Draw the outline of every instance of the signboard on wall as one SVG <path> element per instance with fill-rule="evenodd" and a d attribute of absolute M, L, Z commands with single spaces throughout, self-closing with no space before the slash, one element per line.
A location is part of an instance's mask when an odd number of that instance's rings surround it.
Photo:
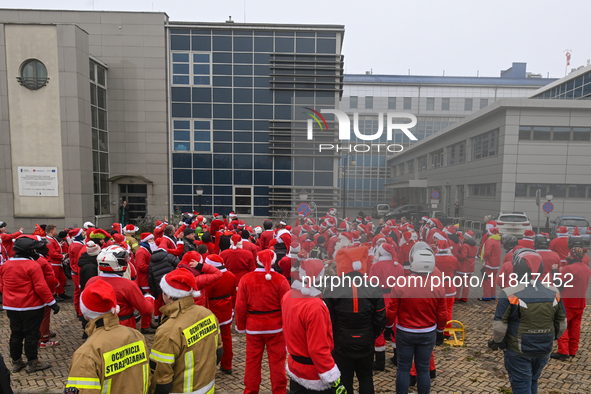
<path fill-rule="evenodd" d="M 58 190 L 58 172 L 57 167 L 22 167 L 18 166 L 18 174 L 19 196 L 46 197 L 56 197 L 59 195 Z"/>

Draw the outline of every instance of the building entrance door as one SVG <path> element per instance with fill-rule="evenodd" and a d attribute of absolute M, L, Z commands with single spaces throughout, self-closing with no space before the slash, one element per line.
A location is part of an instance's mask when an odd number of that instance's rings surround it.
<path fill-rule="evenodd" d="M 119 206 L 118 221 L 124 224 L 137 223 L 137 220 L 144 217 L 147 213 L 147 184 L 119 184 Z M 124 216 L 122 208 L 123 202 L 127 202 L 126 203 Z"/>

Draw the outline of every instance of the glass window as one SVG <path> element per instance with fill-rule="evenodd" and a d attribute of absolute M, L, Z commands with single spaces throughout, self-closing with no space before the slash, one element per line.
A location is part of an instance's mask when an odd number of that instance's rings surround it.
<path fill-rule="evenodd" d="M 241 89 L 238 88 L 234 89 L 234 102 L 237 103 L 252 103 L 253 101 L 253 89 Z"/>
<path fill-rule="evenodd" d="M 240 214 L 247 215 L 252 215 L 252 204 L 253 200 L 252 193 L 252 187 L 235 187 L 234 192 L 234 203 L 235 211 L 239 216 Z"/>
<path fill-rule="evenodd" d="M 368 109 L 373 109 L 373 96 L 366 96 L 365 99 L 365 108 Z"/>
<path fill-rule="evenodd" d="M 213 51 L 232 51 L 232 37 L 222 36 L 213 36 Z"/>
<path fill-rule="evenodd" d="M 410 97 L 405 97 L 404 100 L 403 109 L 406 110 L 411 110 L 412 108 L 412 98 Z"/>
<path fill-rule="evenodd" d="M 548 193 L 546 193 L 547 185 L 545 184 L 530 184 L 529 187 L 529 197 L 535 197 L 536 195 L 536 190 L 540 189 L 542 198 Z"/>
<path fill-rule="evenodd" d="M 444 110 L 449 110 L 450 108 L 450 98 L 442 98 L 442 105 L 441 109 Z"/>
<path fill-rule="evenodd" d="M 488 106 L 488 99 L 484 98 L 481 98 L 480 101 L 480 109 L 484 108 L 484 107 Z"/>
<path fill-rule="evenodd" d="M 570 131 L 571 131 L 570 127 L 554 127 L 553 130 L 553 140 L 558 141 L 567 141 L 571 139 L 570 136 Z"/>
<path fill-rule="evenodd" d="M 186 35 L 171 35 L 171 50 L 190 50 L 191 43 L 190 42 L 190 36 Z"/>
<path fill-rule="evenodd" d="M 515 187 L 515 197 L 527 197 L 527 184 L 521 183 L 517 183 Z"/>
<path fill-rule="evenodd" d="M 213 100 L 214 102 L 218 102 L 231 103 L 232 101 L 232 89 L 220 88 L 214 88 L 213 91 Z"/>
<path fill-rule="evenodd" d="M 435 98 L 427 98 L 426 106 L 426 110 L 434 110 Z"/>
<path fill-rule="evenodd" d="M 531 127 L 529 126 L 520 126 L 519 129 L 519 140 L 530 140 L 531 138 Z"/>
<path fill-rule="evenodd" d="M 253 38 L 251 37 L 234 37 L 234 51 L 237 52 L 252 52 L 253 48 Z"/>
<path fill-rule="evenodd" d="M 587 185 L 568 185 L 568 197 L 571 198 L 585 198 L 586 196 Z"/>
<path fill-rule="evenodd" d="M 315 53 L 315 39 L 313 38 L 298 38 L 300 37 L 296 38 L 296 52 L 299 53 Z"/>
<path fill-rule="evenodd" d="M 293 53 L 294 51 L 294 38 L 290 38 L 276 37 L 275 40 L 275 52 L 282 52 Z"/>
<path fill-rule="evenodd" d="M 556 184 L 551 184 L 549 188 L 549 190 L 548 194 L 550 194 L 556 197 L 562 198 L 566 197 L 566 185 Z M 543 194 L 542 197 L 546 197 Z"/>
<path fill-rule="evenodd" d="M 254 37 L 254 51 L 257 52 L 273 52 L 273 38 L 271 37 Z"/>
<path fill-rule="evenodd" d="M 550 140 L 551 134 L 551 127 L 534 126 L 533 131 L 533 139 L 536 140 Z"/>
<path fill-rule="evenodd" d="M 396 97 L 388 97 L 388 109 L 396 109 Z"/>
<path fill-rule="evenodd" d="M 467 111 L 472 111 L 473 105 L 473 99 L 471 98 L 467 98 L 465 99 L 465 103 L 464 110 Z"/>
<path fill-rule="evenodd" d="M 218 52 L 214 52 L 212 56 L 213 62 L 214 63 L 232 63 L 232 53 Z"/>
<path fill-rule="evenodd" d="M 195 51 L 211 51 L 211 37 L 212 36 L 209 35 L 205 36 L 195 36 L 191 37 L 192 45 L 192 50 Z"/>
<path fill-rule="evenodd" d="M 350 108 L 358 108 L 358 96 L 351 96 L 350 99 Z"/>
<path fill-rule="evenodd" d="M 591 128 L 585 127 L 574 127 L 573 130 L 573 140 L 576 141 L 589 141 L 590 139 L 591 132 Z"/>

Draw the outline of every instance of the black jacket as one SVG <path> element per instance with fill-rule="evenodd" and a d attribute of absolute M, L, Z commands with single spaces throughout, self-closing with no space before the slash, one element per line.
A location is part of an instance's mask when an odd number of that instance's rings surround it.
<path fill-rule="evenodd" d="M 167 253 L 165 250 L 159 249 L 152 254 L 148 270 L 148 283 L 154 297 L 158 297 L 161 293 L 160 282 L 163 276 L 172 271 L 177 267 L 179 260 L 174 255 Z"/>
<path fill-rule="evenodd" d="M 314 259 L 327 260 L 329 259 L 328 253 L 324 246 L 322 245 L 316 245 L 310 252 L 310 258 Z"/>
<path fill-rule="evenodd" d="M 88 280 L 95 276 L 98 276 L 98 267 L 97 256 L 91 256 L 86 253 L 81 254 L 78 261 L 80 286 L 82 292 L 83 291 Z"/>
<path fill-rule="evenodd" d="M 197 251 L 198 247 L 198 245 L 193 241 L 188 240 L 184 238 L 183 237 L 184 250 L 183 255 L 189 252 L 193 251 Z"/>
<path fill-rule="evenodd" d="M 356 270 L 343 276 L 353 279 L 358 276 L 362 281 L 362 286 L 357 288 L 357 297 L 353 298 L 353 290 L 347 279 L 341 282 L 341 287 L 327 288 L 324 294 L 323 299 L 329 310 L 332 322 L 334 342 L 334 352 L 339 355 L 351 358 L 365 358 L 374 352 L 374 341 L 382 332 L 386 324 L 386 311 L 382 292 L 380 288 L 371 287 L 369 283 L 363 283 L 363 275 Z"/>

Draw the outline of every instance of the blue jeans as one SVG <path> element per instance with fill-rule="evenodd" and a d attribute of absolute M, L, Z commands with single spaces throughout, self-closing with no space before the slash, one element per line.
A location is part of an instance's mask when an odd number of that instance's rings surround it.
<path fill-rule="evenodd" d="M 431 382 L 430 380 L 429 367 L 431 356 L 436 340 L 436 334 L 435 330 L 425 333 L 412 333 L 397 329 L 396 334 L 396 344 L 398 367 L 397 365 L 396 394 L 406 394 L 409 388 L 410 372 L 414 358 L 415 366 L 417 373 L 417 384 L 418 394 L 429 394 Z"/>
<path fill-rule="evenodd" d="M 520 354 L 509 348 L 505 351 L 504 360 L 505 367 L 508 373 L 512 388 L 513 394 L 536 394 L 538 391 L 538 381 L 543 369 L 549 360 L 550 354 L 540 357 L 529 356 Z"/>

